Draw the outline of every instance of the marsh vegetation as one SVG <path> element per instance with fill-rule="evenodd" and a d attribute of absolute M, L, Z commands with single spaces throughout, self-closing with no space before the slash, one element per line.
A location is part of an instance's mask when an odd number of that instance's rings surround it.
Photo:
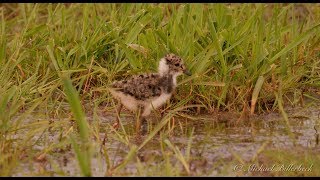
<path fill-rule="evenodd" d="M 0 4 L 0 176 L 249 176 L 253 175 L 264 176 L 319 176 L 319 147 L 320 53 L 320 4 L 24 4 Z M 193 75 L 179 78 L 179 85 L 173 97 L 165 106 L 154 112 L 149 124 L 149 133 L 140 139 L 136 139 L 134 128 L 135 115 L 128 112 L 121 113 L 121 126 L 117 131 L 112 128 L 112 123 L 115 118 L 115 102 L 106 88 L 111 82 L 136 74 L 156 71 L 159 59 L 169 51 L 181 56 Z M 241 165 L 248 167 L 253 164 L 268 166 L 275 164 L 312 166 L 312 171 L 238 171 L 234 166 Z"/>

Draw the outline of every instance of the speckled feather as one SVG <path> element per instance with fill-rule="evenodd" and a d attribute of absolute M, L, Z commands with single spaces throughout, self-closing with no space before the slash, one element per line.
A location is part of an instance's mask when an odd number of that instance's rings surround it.
<path fill-rule="evenodd" d="M 161 76 L 160 75 L 156 73 L 151 73 L 153 74 L 143 74 L 134 76 L 126 80 L 119 81 L 115 82 L 112 84 L 112 88 L 115 88 L 115 90 L 120 91 L 133 97 L 138 100 L 146 100 L 155 97 L 159 96 L 163 93 L 167 93 L 168 94 L 172 92 L 173 90 L 173 84 L 172 77 L 171 75 Z"/>

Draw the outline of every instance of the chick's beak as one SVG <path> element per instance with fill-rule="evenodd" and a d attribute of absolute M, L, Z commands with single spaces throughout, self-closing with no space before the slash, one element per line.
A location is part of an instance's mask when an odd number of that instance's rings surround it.
<path fill-rule="evenodd" d="M 186 69 L 182 72 L 185 74 L 189 76 L 191 76 L 192 75 L 190 71 L 187 69 Z"/>

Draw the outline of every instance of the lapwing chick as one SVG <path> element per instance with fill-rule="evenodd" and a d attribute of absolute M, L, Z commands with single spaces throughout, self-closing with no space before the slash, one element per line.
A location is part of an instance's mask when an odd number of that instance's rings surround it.
<path fill-rule="evenodd" d="M 190 71 L 186 67 L 182 58 L 174 54 L 168 54 L 160 60 L 158 69 L 158 73 L 153 73 L 137 75 L 131 77 L 125 80 L 117 81 L 113 83 L 109 89 L 113 97 L 119 100 L 119 104 L 117 108 L 117 112 L 116 123 L 112 126 L 115 128 L 119 128 L 119 122 L 120 112 L 123 106 L 127 109 L 133 112 L 140 110 L 140 117 L 137 119 L 136 128 L 137 133 L 141 133 L 140 132 L 141 123 L 146 121 L 146 117 L 148 117 L 153 109 L 156 109 L 166 103 L 170 98 L 177 85 L 177 77 L 182 74 L 191 75 Z"/>

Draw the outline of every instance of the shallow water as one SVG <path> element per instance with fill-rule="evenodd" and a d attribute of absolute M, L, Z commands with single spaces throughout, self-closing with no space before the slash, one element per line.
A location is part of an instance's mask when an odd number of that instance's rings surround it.
<path fill-rule="evenodd" d="M 222 175 L 233 176 L 237 174 L 230 167 L 228 171 L 223 170 L 221 164 L 225 164 L 239 158 L 244 161 L 248 161 L 253 158 L 261 147 L 265 145 L 265 149 L 286 149 L 294 151 L 295 148 L 315 149 L 320 151 L 317 139 L 318 134 L 320 131 L 320 125 L 319 108 L 315 107 L 307 108 L 295 108 L 285 109 L 289 117 L 290 127 L 294 137 L 289 136 L 285 122 L 279 113 L 271 113 L 251 118 L 249 125 L 237 126 L 227 126 L 222 123 L 216 123 L 211 119 L 214 119 L 214 115 L 204 115 L 196 117 L 195 120 L 190 120 L 176 118 L 176 126 L 171 135 L 165 136 L 170 142 L 178 147 L 182 154 L 186 154 L 187 145 L 189 138 L 185 131 L 190 131 L 194 127 L 190 156 L 191 157 L 190 164 L 191 175 L 210 176 Z M 23 163 L 20 167 L 15 176 L 22 176 L 34 173 L 35 169 L 43 169 L 51 175 L 56 176 L 79 176 L 80 173 L 77 161 L 71 147 L 70 149 L 63 152 L 57 152 L 48 154 L 46 163 L 41 162 Z M 160 136 L 156 135 L 149 143 L 138 152 L 138 156 L 142 164 L 148 164 L 148 169 L 145 169 L 145 175 L 153 175 L 157 170 L 159 163 L 163 163 L 163 155 L 160 149 Z M 108 138 L 105 145 L 111 162 L 115 165 L 121 162 L 125 157 L 129 150 L 128 146 L 113 138 L 114 133 L 108 133 Z M 94 148 L 96 152 L 92 162 L 92 168 L 93 176 L 105 176 L 107 168 L 106 161 L 102 154 L 99 153 L 100 145 L 96 144 Z M 137 168 L 137 162 L 134 157 L 118 175 L 133 176 L 139 175 Z M 122 117 L 123 124 L 128 133 L 132 135 L 134 122 L 132 117 Z M 102 125 L 112 124 L 114 117 L 110 116 L 100 116 L 99 118 Z M 59 137 L 56 133 L 50 133 L 49 140 L 53 142 L 58 141 Z M 42 144 L 32 146 L 36 150 L 43 150 Z M 100 138 L 104 138 L 104 132 L 100 132 Z M 176 164 L 177 159 L 172 159 L 172 164 Z M 155 176 L 160 176 L 156 172 Z"/>

